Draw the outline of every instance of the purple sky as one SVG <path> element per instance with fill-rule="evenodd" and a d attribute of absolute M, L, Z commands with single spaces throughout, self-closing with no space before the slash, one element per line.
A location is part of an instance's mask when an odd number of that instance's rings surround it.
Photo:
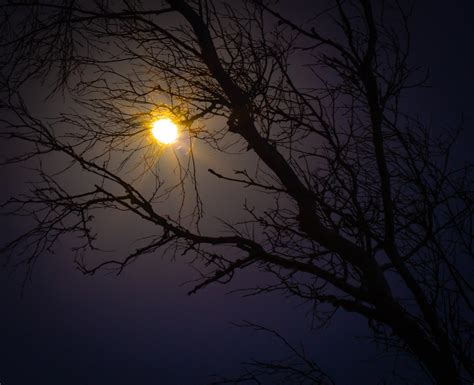
<path fill-rule="evenodd" d="M 325 331 L 311 331 L 306 306 L 275 294 L 249 298 L 227 293 L 257 279 L 257 273 L 249 271 L 239 276 L 231 286 L 214 285 L 192 296 L 186 295 L 191 286 L 181 284 L 195 277 L 193 270 L 178 261 L 172 262 L 147 256 L 118 276 L 100 273 L 92 277 L 82 275 L 64 255 L 65 248 L 54 255 L 39 261 L 32 280 L 20 299 L 21 276 L 0 271 L 0 381 L 1 385 L 58 384 L 78 385 L 139 384 L 187 385 L 205 383 L 206 376 L 213 373 L 230 374 L 238 372 L 240 362 L 251 357 L 260 358 L 283 353 L 282 347 L 268 336 L 235 327 L 230 323 L 249 320 L 277 329 L 292 342 L 304 342 L 311 356 L 340 384 L 378 384 L 381 377 L 392 369 L 391 357 L 380 358 L 367 341 L 354 335 L 364 336 L 367 321 L 341 313 Z M 419 91 L 407 101 L 415 112 L 433 119 L 433 124 L 441 129 L 464 118 L 466 132 L 458 152 L 459 160 L 470 156 L 473 133 L 474 54 L 472 50 L 474 34 L 474 4 L 472 0 L 442 1 L 418 1 L 413 27 L 413 62 L 430 68 L 432 88 Z M 0 169 L 1 179 L 4 183 L 1 190 L 2 199 L 19 187 L 18 172 L 13 168 Z M 4 238 L 17 223 L 2 219 L 0 232 Z"/>

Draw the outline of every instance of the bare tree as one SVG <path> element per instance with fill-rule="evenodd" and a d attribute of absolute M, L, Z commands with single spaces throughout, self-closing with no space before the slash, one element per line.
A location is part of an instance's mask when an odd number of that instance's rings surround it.
<path fill-rule="evenodd" d="M 10 150 L 3 155 L 2 164 L 25 163 L 35 170 L 29 192 L 12 197 L 2 206 L 5 213 L 28 216 L 33 226 L 3 247 L 4 264 L 32 266 L 39 256 L 52 249 L 61 237 L 78 240 L 74 247 L 77 262 L 85 274 L 112 267 L 120 271 L 142 255 L 170 253 L 181 260 L 187 255 L 202 274 L 192 293 L 214 282 L 228 283 L 239 270 L 252 266 L 273 277 L 267 284 L 248 289 L 252 295 L 276 290 L 306 300 L 313 305 L 315 321 L 326 323 L 337 309 L 365 316 L 376 344 L 411 355 L 432 382 L 441 385 L 471 383 L 473 376 L 473 193 L 470 167 L 454 167 L 450 157 L 457 131 L 436 136 L 428 126 L 410 116 L 402 97 L 407 90 L 423 84 L 423 76 L 409 64 L 409 13 L 398 1 L 342 0 L 318 2 L 310 19 L 286 16 L 270 1 L 165 0 L 160 3 L 135 0 L 78 2 L 66 1 L 2 2 L 1 123 L 0 137 Z M 119 210 L 142 220 L 150 236 L 142 237 L 135 252 L 112 259 L 100 250 L 101 231 L 97 231 L 97 218 L 111 217 Z M 245 198 L 244 206 L 221 214 L 221 226 L 216 226 L 211 216 L 213 201 L 202 181 L 212 177 L 213 190 L 232 184 Z M 180 147 L 163 149 L 149 137 L 150 122 L 164 114 L 180 124 Z M 48 90 L 50 101 L 62 100 L 64 108 L 49 119 L 35 109 L 31 90 Z M 200 154 L 216 156 L 215 166 L 204 176 Z M 165 161 L 174 166 L 170 170 L 158 167 Z"/>

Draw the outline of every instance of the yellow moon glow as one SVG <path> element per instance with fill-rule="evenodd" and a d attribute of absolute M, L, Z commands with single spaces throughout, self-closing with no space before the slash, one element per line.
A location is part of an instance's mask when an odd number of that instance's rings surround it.
<path fill-rule="evenodd" d="M 177 140 L 178 136 L 178 128 L 170 119 L 164 118 L 165 119 L 160 119 L 154 122 L 152 128 L 152 133 L 156 140 L 164 144 L 169 144 L 173 143 Z"/>

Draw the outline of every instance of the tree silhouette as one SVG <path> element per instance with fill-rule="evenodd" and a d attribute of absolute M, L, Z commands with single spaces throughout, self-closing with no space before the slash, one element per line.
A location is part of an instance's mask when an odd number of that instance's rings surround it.
<path fill-rule="evenodd" d="M 142 255 L 170 253 L 179 259 L 189 256 L 201 275 L 192 292 L 216 282 L 228 283 L 240 269 L 255 268 L 273 278 L 249 289 L 250 294 L 278 291 L 307 300 L 313 305 L 315 320 L 324 325 L 338 309 L 365 316 L 375 342 L 414 357 L 434 384 L 445 385 L 468 383 L 473 379 L 473 309 L 473 193 L 469 167 L 455 168 L 449 158 L 458 131 L 436 136 L 430 128 L 409 114 L 404 92 L 423 84 L 425 78 L 408 62 L 409 46 L 408 12 L 398 1 L 340 0 L 322 2 L 307 21 L 285 15 L 272 1 L 241 1 L 169 0 L 159 3 L 135 0 L 112 3 L 104 0 L 80 2 L 66 1 L 2 2 L 1 139 L 8 147 L 1 164 L 25 163 L 33 172 L 29 191 L 12 197 L 2 205 L 4 213 L 27 216 L 31 227 L 2 247 L 5 265 L 25 264 L 30 271 L 39 256 L 52 249 L 61 238 L 78 240 L 72 247 L 79 267 L 87 275 L 108 267 L 120 271 Z M 142 220 L 148 235 L 139 239 L 135 252 L 112 259 L 101 250 L 97 220 L 112 220 L 121 211 Z M 150 123 L 159 116 L 168 116 L 180 125 L 180 146 L 162 148 L 149 137 Z M 215 196 L 209 192 L 231 185 L 246 198 L 242 207 L 233 204 L 227 212 L 220 212 L 219 227 L 210 214 Z M 40 117 L 34 93 L 47 89 L 51 101 L 61 100 L 56 116 Z M 216 159 L 206 176 L 202 171 L 205 155 Z M 315 366 L 318 376 L 304 380 L 323 384 L 325 378 Z M 255 373 L 239 380 L 259 383 Z"/>

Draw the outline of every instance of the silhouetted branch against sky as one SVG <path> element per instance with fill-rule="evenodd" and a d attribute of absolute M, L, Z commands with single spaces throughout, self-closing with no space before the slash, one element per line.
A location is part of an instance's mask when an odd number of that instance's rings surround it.
<path fill-rule="evenodd" d="M 308 301 L 315 308 L 313 316 L 324 325 L 337 310 L 354 312 L 366 318 L 375 342 L 411 356 L 434 384 L 445 385 L 470 383 L 474 374 L 472 351 L 473 331 L 473 196 L 471 167 L 455 165 L 450 159 L 459 130 L 438 132 L 414 116 L 404 97 L 425 84 L 426 74 L 410 62 L 410 6 L 401 1 L 338 0 L 311 3 L 305 12 L 292 11 L 286 2 L 260 1 L 94 1 L 2 2 L 0 132 L 3 166 L 28 167 L 28 188 L 12 196 L 1 206 L 4 213 L 23 217 L 25 231 L 13 236 L 0 250 L 4 266 L 26 266 L 29 275 L 36 261 L 66 241 L 85 275 L 109 269 L 119 272 L 146 254 L 169 256 L 198 268 L 199 279 L 191 293 L 212 284 L 230 282 L 243 269 L 256 269 L 267 277 L 248 290 L 253 295 L 275 290 Z M 106 252 L 115 246 L 116 221 L 125 219 L 135 249 Z M 163 145 L 150 133 L 161 118 L 178 126 L 179 136 Z M 292 372 L 294 383 L 324 383 L 321 369 L 306 361 L 309 372 Z M 257 369 L 273 373 L 290 367 L 258 362 Z M 294 350 L 300 359 L 307 357 Z"/>

